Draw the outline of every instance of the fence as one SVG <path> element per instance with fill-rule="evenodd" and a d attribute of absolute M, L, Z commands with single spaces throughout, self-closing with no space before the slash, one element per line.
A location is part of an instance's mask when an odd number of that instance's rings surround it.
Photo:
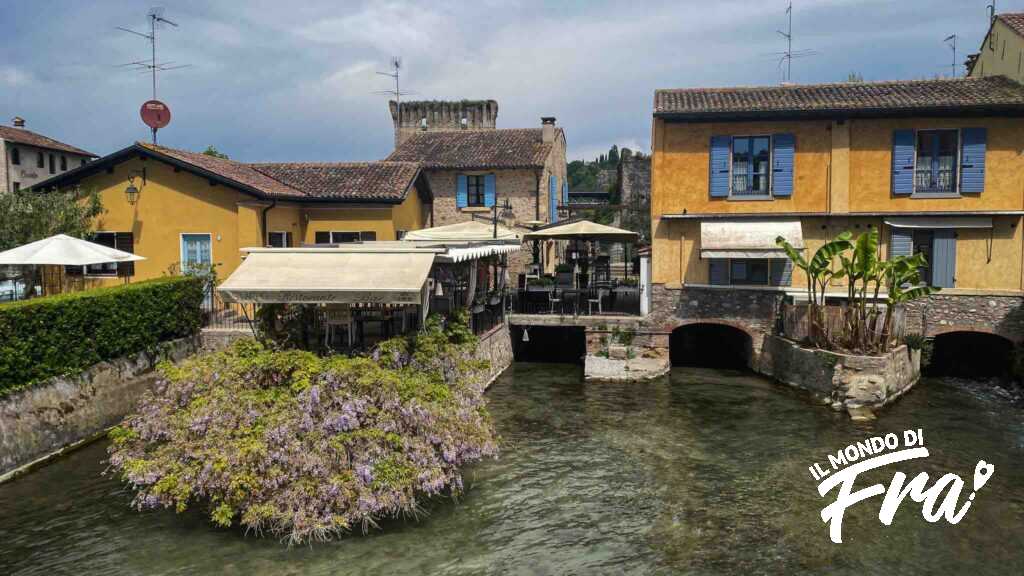
<path fill-rule="evenodd" d="M 640 289 L 636 286 L 620 286 L 605 288 L 598 287 L 581 289 L 564 288 L 553 286 L 531 286 L 515 291 L 513 309 L 516 313 L 527 314 L 592 315 L 623 315 L 640 316 Z"/>
<path fill-rule="evenodd" d="M 782 332 L 785 337 L 800 342 L 809 340 L 809 306 L 805 304 L 782 304 Z M 843 305 L 828 305 L 821 308 L 823 317 L 821 329 L 826 340 L 832 342 L 842 341 L 847 332 L 845 314 L 849 306 Z M 905 316 L 903 307 L 896 307 L 893 312 L 891 323 L 891 333 L 898 341 L 903 338 L 905 331 Z M 869 329 L 879 334 L 882 330 L 884 322 L 886 305 L 882 304 L 877 306 L 877 315 L 869 315 Z"/>
<path fill-rule="evenodd" d="M 202 304 L 203 318 L 203 327 L 212 329 L 250 331 L 255 320 L 258 309 L 258 304 L 241 304 L 224 301 L 219 293 L 215 289 L 209 288 Z"/>

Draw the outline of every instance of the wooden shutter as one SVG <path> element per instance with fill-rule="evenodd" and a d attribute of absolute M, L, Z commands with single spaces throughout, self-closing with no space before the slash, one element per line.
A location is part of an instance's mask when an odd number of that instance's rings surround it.
<path fill-rule="evenodd" d="M 496 191 L 496 175 L 492 173 L 484 176 L 484 207 L 492 207 L 495 205 Z"/>
<path fill-rule="evenodd" d="M 464 208 L 468 206 L 468 189 L 467 176 L 464 174 L 458 174 L 457 177 L 456 203 L 458 208 Z"/>
<path fill-rule="evenodd" d="M 893 136 L 892 163 L 892 195 L 908 195 L 913 193 L 914 187 L 915 141 L 915 130 L 895 130 Z"/>
<path fill-rule="evenodd" d="M 966 128 L 961 131 L 961 144 L 960 189 L 961 193 L 980 193 L 984 191 L 986 145 L 987 133 L 985 128 Z"/>
<path fill-rule="evenodd" d="M 331 236 L 329 231 L 316 231 L 315 234 L 315 244 L 331 244 Z"/>
<path fill-rule="evenodd" d="M 569 200 L 569 188 L 567 179 L 563 181 L 562 192 L 562 200 L 563 204 L 568 204 Z"/>
<path fill-rule="evenodd" d="M 134 253 L 133 232 L 118 232 L 115 236 L 115 248 L 124 252 Z M 122 277 L 130 277 L 135 275 L 135 262 L 124 262 L 117 264 L 117 276 Z"/>
<path fill-rule="evenodd" d="M 548 192 L 550 208 L 550 222 L 555 224 L 558 220 L 558 198 L 557 177 L 553 175 L 549 175 L 549 190 Z"/>
<path fill-rule="evenodd" d="M 709 283 L 713 285 L 729 285 L 729 277 L 728 260 L 724 259 L 709 259 Z"/>
<path fill-rule="evenodd" d="M 729 196 L 730 152 L 731 142 L 731 136 L 712 136 L 710 144 L 710 159 L 709 192 L 712 198 L 725 198 Z"/>
<path fill-rule="evenodd" d="M 931 285 L 942 288 L 953 288 L 955 284 L 956 252 L 956 242 L 955 229 L 936 229 L 933 235 L 933 260 L 931 264 L 932 274 Z"/>
<path fill-rule="evenodd" d="M 889 248 L 889 260 L 902 256 L 911 256 L 913 252 L 913 238 L 911 229 L 897 228 L 891 228 L 891 240 Z"/>
<path fill-rule="evenodd" d="M 790 197 L 793 193 L 793 181 L 795 146 L 795 138 L 793 134 L 786 133 L 772 135 L 772 194 L 777 197 Z"/>
<path fill-rule="evenodd" d="M 772 259 L 770 262 L 770 284 L 774 286 L 791 286 L 792 282 L 792 276 L 793 264 L 791 260 L 787 259 Z"/>

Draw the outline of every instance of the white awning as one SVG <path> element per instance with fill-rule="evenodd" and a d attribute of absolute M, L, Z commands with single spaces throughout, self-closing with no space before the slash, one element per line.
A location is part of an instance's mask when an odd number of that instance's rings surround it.
<path fill-rule="evenodd" d="M 95 243 L 61 234 L 53 236 L 14 248 L 0 253 L 0 265 L 57 265 L 80 266 L 109 263 L 131 262 L 145 260 L 144 257 Z"/>
<path fill-rule="evenodd" d="M 514 244 L 484 244 L 476 246 L 450 247 L 445 254 L 438 255 L 438 261 L 445 262 L 452 262 L 456 263 L 496 255 L 513 253 L 520 250 L 521 246 L 518 242 Z"/>
<path fill-rule="evenodd" d="M 992 229 L 993 225 L 992 217 L 988 216 L 927 216 L 915 217 L 908 216 L 904 217 L 889 217 L 884 220 L 885 224 L 891 227 L 902 228 L 943 229 L 960 228 Z"/>
<path fill-rule="evenodd" d="M 800 220 L 715 220 L 701 222 L 701 258 L 787 258 L 786 254 L 776 243 L 776 238 L 780 236 L 784 238 L 794 247 L 799 250 L 805 249 Z"/>
<path fill-rule="evenodd" d="M 496 237 L 493 223 L 481 222 L 472 220 L 448 225 L 412 231 L 405 234 L 402 241 L 421 241 L 443 243 L 472 242 L 495 240 L 504 240 L 515 241 L 520 238 L 515 232 L 502 225 L 498 225 Z"/>
<path fill-rule="evenodd" d="M 238 302 L 275 303 L 367 303 L 420 304 L 425 283 L 435 257 L 435 252 L 362 252 L 297 249 L 295 250 L 251 251 L 241 265 L 217 288 L 226 301 Z"/>

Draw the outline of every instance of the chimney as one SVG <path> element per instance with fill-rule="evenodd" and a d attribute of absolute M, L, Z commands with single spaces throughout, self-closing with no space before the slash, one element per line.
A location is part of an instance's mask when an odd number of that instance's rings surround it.
<path fill-rule="evenodd" d="M 542 117 L 542 141 L 545 143 L 550 143 L 554 141 L 555 133 L 555 129 L 556 117 Z"/>
<path fill-rule="evenodd" d="M 18 116 L 17 116 L 13 118 L 12 122 L 14 127 L 19 128 L 24 128 L 25 126 L 25 121 L 22 117 Z"/>

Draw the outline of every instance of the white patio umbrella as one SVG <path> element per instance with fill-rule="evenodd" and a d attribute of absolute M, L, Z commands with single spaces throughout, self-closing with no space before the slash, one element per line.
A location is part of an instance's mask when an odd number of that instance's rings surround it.
<path fill-rule="evenodd" d="M 36 265 L 81 266 L 98 264 L 128 262 L 144 260 L 146 258 L 133 254 L 62 234 L 53 236 L 5 251 L 0 253 L 0 265 Z"/>

